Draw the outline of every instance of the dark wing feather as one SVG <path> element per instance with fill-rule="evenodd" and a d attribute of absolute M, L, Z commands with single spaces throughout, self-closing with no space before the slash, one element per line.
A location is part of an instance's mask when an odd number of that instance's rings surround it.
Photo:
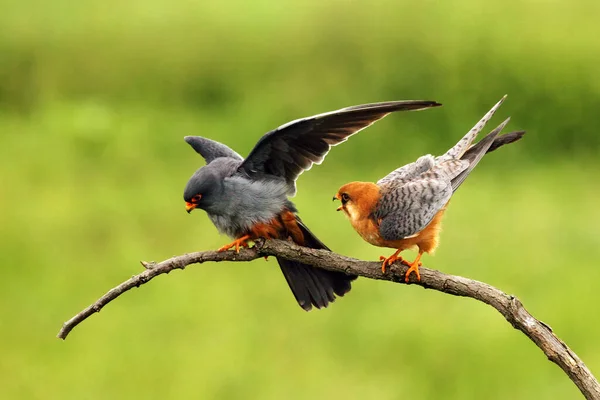
<path fill-rule="evenodd" d="M 295 182 L 301 173 L 311 168 L 313 164 L 320 164 L 332 146 L 346 141 L 348 137 L 367 127 L 390 113 L 397 111 L 420 110 L 442 105 L 432 101 L 417 101 L 395 101 L 354 106 L 327 113 L 293 121 L 265 134 L 259 141 L 241 165 L 238 171 L 254 179 L 259 179 L 265 176 L 271 176 L 285 179 L 288 186 L 288 194 L 294 195 L 296 191 Z"/>
<path fill-rule="evenodd" d="M 241 160 L 243 159 L 238 153 L 221 143 L 205 138 L 197 136 L 186 136 L 184 139 L 191 147 L 205 159 L 207 164 L 213 161 L 214 159 L 223 157 Z"/>
<path fill-rule="evenodd" d="M 524 131 L 515 131 L 496 137 L 489 149 L 486 151 L 489 153 L 504 145 L 512 143 L 519 140 L 523 137 L 526 132 Z M 472 152 L 477 152 L 480 150 L 476 146 L 478 145 L 474 145 L 466 152 L 463 158 L 469 157 Z"/>

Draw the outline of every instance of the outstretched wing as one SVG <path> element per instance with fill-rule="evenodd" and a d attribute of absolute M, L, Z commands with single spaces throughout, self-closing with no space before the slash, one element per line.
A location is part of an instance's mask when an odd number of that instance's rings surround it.
<path fill-rule="evenodd" d="M 186 136 L 184 139 L 192 148 L 204 158 L 207 164 L 213 161 L 214 159 L 223 157 L 228 158 L 232 158 L 242 160 L 243 158 L 237 153 L 224 144 L 205 138 L 197 136 Z"/>
<path fill-rule="evenodd" d="M 395 101 L 354 106 L 290 122 L 264 135 L 237 170 L 253 179 L 269 176 L 285 179 L 288 186 L 288 195 L 294 195 L 296 191 L 295 182 L 301 173 L 311 168 L 313 164 L 320 164 L 332 146 L 346 141 L 348 137 L 367 127 L 392 112 L 425 109 L 442 105 L 432 101 Z"/>

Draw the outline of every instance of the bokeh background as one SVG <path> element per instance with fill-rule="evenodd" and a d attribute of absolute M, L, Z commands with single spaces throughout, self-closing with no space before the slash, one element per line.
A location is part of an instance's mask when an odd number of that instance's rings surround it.
<path fill-rule="evenodd" d="M 596 373 L 600 372 L 600 290 L 599 130 L 600 122 L 600 3 L 594 0 L 567 1 L 505 0 L 500 2 L 458 1 L 264 1 L 117 0 L 93 1 L 2 0 L 0 10 L 0 397 L 7 399 L 327 399 L 486 399 L 579 398 L 578 389 L 523 335 L 511 327 L 496 311 L 475 301 L 383 282 L 358 279 L 351 293 L 326 310 L 304 313 L 296 304 L 274 260 L 239 264 L 205 264 L 164 276 L 120 298 L 74 330 L 65 342 L 54 338 L 62 323 L 122 280 L 142 271 L 138 260 L 160 260 L 189 251 L 213 249 L 225 243 L 202 211 L 186 215 L 181 193 L 188 178 L 204 161 L 181 140 L 186 135 L 203 135 L 223 142 L 245 155 L 263 133 L 290 120 L 351 105 L 395 99 L 430 99 L 445 104 L 436 110 L 391 115 L 332 151 L 325 162 L 301 177 L 296 202 L 307 225 L 334 250 L 349 256 L 373 260 L 389 252 L 364 243 L 330 201 L 339 186 L 351 180 L 374 180 L 425 153 L 440 154 L 457 141 L 504 93 L 510 95 L 488 128 L 511 116 L 510 130 L 527 129 L 525 140 L 487 156 L 454 198 L 446 217 L 438 254 L 423 258 L 427 266 L 487 282 L 519 297 L 534 315 L 549 324 Z"/>

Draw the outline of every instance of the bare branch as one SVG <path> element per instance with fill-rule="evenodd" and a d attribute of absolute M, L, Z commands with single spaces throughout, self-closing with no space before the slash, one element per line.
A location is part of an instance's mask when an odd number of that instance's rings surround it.
<path fill-rule="evenodd" d="M 158 263 L 141 262 L 145 270 L 110 290 L 98 300 L 65 323 L 58 334 L 58 338 L 65 339 L 72 329 L 125 292 L 146 283 L 155 277 L 169 272 L 175 269 L 183 269 L 188 265 L 196 263 L 230 261 L 249 261 L 266 256 L 275 256 L 335 271 L 341 271 L 367 278 L 392 281 L 403 284 L 407 267 L 398 263 L 393 264 L 385 274 L 381 272 L 380 263 L 363 261 L 347 257 L 332 252 L 305 248 L 285 241 L 272 240 L 264 242 L 260 241 L 252 249 L 241 249 L 238 255 L 234 251 L 220 252 L 212 251 L 191 253 L 174 257 Z M 555 335 L 549 326 L 533 317 L 516 297 L 505 293 L 485 283 L 457 276 L 450 275 L 423 267 L 420 269 L 421 281 L 417 283 L 413 274 L 409 283 L 452 295 L 472 298 L 488 304 L 500 312 L 513 327 L 521 331 L 539 347 L 549 359 L 560 367 L 576 385 L 587 399 L 600 399 L 600 385 L 589 369 L 565 343 Z"/>

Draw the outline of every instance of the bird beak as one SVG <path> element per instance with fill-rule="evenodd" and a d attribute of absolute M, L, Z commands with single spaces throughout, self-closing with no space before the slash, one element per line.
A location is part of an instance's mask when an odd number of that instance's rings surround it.
<path fill-rule="evenodd" d="M 340 196 L 341 195 L 337 194 L 333 197 L 332 201 L 339 200 L 340 200 Z M 337 211 L 341 211 L 343 209 L 343 205 L 339 206 L 336 210 Z"/>
<path fill-rule="evenodd" d="M 186 202 L 185 208 L 188 214 L 194 209 L 198 206 L 197 205 L 189 202 Z"/>

